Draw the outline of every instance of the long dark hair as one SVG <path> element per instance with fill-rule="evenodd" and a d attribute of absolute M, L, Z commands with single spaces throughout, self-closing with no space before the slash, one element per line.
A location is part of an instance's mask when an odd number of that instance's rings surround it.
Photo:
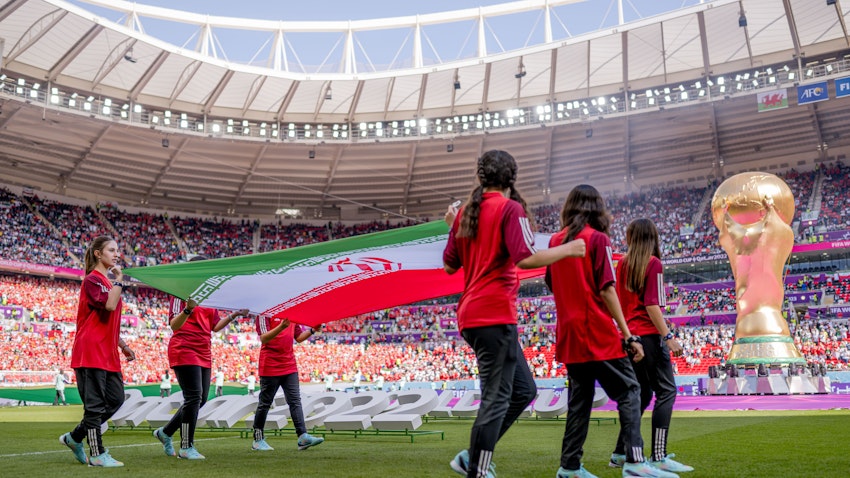
<path fill-rule="evenodd" d="M 562 228 L 568 231 L 564 241 L 565 243 L 574 239 L 578 233 L 582 231 L 588 224 L 594 229 L 607 235 L 609 230 L 611 218 L 607 210 L 603 199 L 600 194 L 593 186 L 583 184 L 574 187 L 567 197 L 561 213 Z"/>
<path fill-rule="evenodd" d="M 99 261 L 99 259 L 94 255 L 95 251 L 102 251 L 108 243 L 115 240 L 109 236 L 99 236 L 92 240 L 92 241 L 87 248 L 84 255 L 85 269 L 86 274 L 91 273 L 96 267 Z"/>
<path fill-rule="evenodd" d="M 626 238 L 628 252 L 622 259 L 627 272 L 626 286 L 629 291 L 638 293 L 644 290 L 647 267 L 652 256 L 661 259 L 659 243 L 659 236 L 656 226 L 650 219 L 640 218 L 631 222 L 627 227 Z"/>
<path fill-rule="evenodd" d="M 484 189 L 493 187 L 510 190 L 509 198 L 521 204 L 533 228 L 534 226 L 533 218 L 529 211 L 526 203 L 514 184 L 517 178 L 517 164 L 513 156 L 503 150 L 491 150 L 486 152 L 478 159 L 477 168 L 477 176 L 479 184 L 470 194 L 463 208 L 458 234 L 459 237 L 476 238 L 479 218 Z"/>

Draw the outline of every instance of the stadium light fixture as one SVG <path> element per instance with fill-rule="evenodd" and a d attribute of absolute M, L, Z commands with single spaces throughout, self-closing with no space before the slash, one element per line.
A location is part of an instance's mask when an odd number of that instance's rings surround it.
<path fill-rule="evenodd" d="M 459 77 L 456 76 L 454 80 L 454 89 L 457 90 L 461 89 L 461 84 L 459 80 Z"/>
<path fill-rule="evenodd" d="M 447 143 L 446 149 L 447 153 L 451 153 L 454 151 L 454 147 L 453 143 L 449 143 L 448 145 Z"/>
<path fill-rule="evenodd" d="M 739 27 L 747 27 L 748 23 L 747 24 L 747 19 L 744 13 L 745 12 L 741 12 L 738 21 Z"/>
<path fill-rule="evenodd" d="M 310 159 L 314 159 L 316 155 L 315 149 L 310 149 L 308 153 L 308 158 Z"/>
<path fill-rule="evenodd" d="M 325 100 L 329 101 L 332 100 L 332 90 L 330 86 L 331 85 L 329 85 L 325 92 Z"/>
<path fill-rule="evenodd" d="M 833 65 L 831 64 L 827 64 L 825 68 L 828 73 L 831 73 L 833 70 Z"/>
<path fill-rule="evenodd" d="M 826 0 L 826 4 L 827 6 L 831 6 L 836 4 L 836 0 Z"/>
<path fill-rule="evenodd" d="M 517 73 L 514 75 L 516 79 L 520 79 L 525 76 L 526 76 L 527 73 L 525 67 L 523 63 L 520 63 L 520 65 Z"/>

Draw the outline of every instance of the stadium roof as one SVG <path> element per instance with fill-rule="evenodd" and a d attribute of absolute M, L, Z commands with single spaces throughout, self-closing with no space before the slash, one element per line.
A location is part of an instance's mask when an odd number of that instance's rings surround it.
<path fill-rule="evenodd" d="M 127 26 L 108 21 L 70 3 L 58 0 L 13 0 L 0 7 L 3 88 L 0 122 L 0 157 L 5 181 L 91 199 L 115 200 L 124 205 L 267 217 L 283 206 L 301 209 L 311 216 L 354 218 L 362 208 L 392 215 L 434 215 L 455 197 L 466 195 L 472 183 L 473 158 L 487 148 L 510 150 L 521 161 L 521 189 L 534 202 L 562 197 L 575 183 L 590 182 L 605 190 L 705 182 L 722 169 L 797 166 L 839 150 L 850 122 L 840 101 L 757 114 L 754 90 L 810 82 L 843 70 L 850 41 L 845 22 L 850 6 L 807 0 L 718 0 L 596 32 L 554 41 L 549 9 L 575 0 L 537 0 L 411 17 L 347 22 L 269 22 L 199 15 L 117 1 L 86 1 L 128 11 Z M 532 11 L 544 12 L 546 43 L 500 54 L 488 54 L 481 31 L 487 17 Z M 466 59 L 424 65 L 421 30 L 429 26 L 479 18 L 478 56 Z M 409 68 L 366 69 L 354 53 L 356 35 L 371 29 L 412 29 L 414 54 Z M 322 67 L 310 72 L 286 59 L 285 36 L 305 31 L 345 33 L 346 41 L 334 72 Z M 215 56 L 211 31 L 227 28 L 256 30 L 268 35 L 270 67 L 232 63 Z M 140 18 L 159 18 L 199 26 L 198 52 L 166 43 L 140 32 Z M 761 72 L 763 79 L 724 93 L 714 85 L 703 98 L 704 83 L 745 72 Z M 478 114 L 522 115 L 530 121 L 498 129 Z M 663 104 L 650 102 L 652 89 L 664 97 L 679 84 L 693 93 Z M 556 119 L 554 109 L 574 105 L 585 113 Z M 611 110 L 588 111 L 588 102 L 599 98 L 611 102 Z M 394 120 L 414 132 L 394 139 L 389 125 Z M 787 73 L 767 85 L 766 71 L 784 67 Z M 457 129 L 442 130 L 440 120 L 454 118 Z M 460 129 L 460 117 L 470 115 L 471 130 Z M 549 120 L 533 111 L 545 106 Z M 818 68 L 819 75 L 805 75 L 809 67 Z M 338 128 L 351 134 L 330 136 Z"/>

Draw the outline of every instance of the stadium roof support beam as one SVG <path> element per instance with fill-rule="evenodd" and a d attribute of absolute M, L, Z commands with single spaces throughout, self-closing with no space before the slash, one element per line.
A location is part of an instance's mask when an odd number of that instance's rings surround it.
<path fill-rule="evenodd" d="M 288 71 L 288 60 L 284 37 L 284 33 L 282 29 L 278 29 L 274 35 L 274 39 L 272 48 L 270 52 L 270 57 L 269 62 L 272 68 L 276 71 Z"/>
<path fill-rule="evenodd" d="M 85 50 L 88 46 L 98 35 L 104 28 L 100 23 L 91 28 L 74 44 L 72 48 L 63 55 L 53 66 L 49 71 L 47 77 L 47 81 L 55 81 L 59 75 L 81 52 Z"/>
<path fill-rule="evenodd" d="M 492 63 L 488 62 L 485 66 L 484 82 L 481 102 L 482 106 L 481 111 L 487 111 L 489 107 L 488 104 L 489 91 L 489 87 L 491 79 L 491 75 L 492 69 L 491 70 Z"/>
<path fill-rule="evenodd" d="M 422 112 L 424 108 L 425 96 L 428 80 L 429 74 L 423 74 L 421 80 L 418 102 L 417 103 L 416 118 L 422 118 Z"/>
<path fill-rule="evenodd" d="M 848 46 L 850 46 L 850 36 L 848 36 L 848 32 L 842 9 L 840 4 L 840 0 L 836 0 L 834 6 L 838 18 L 842 28 L 843 35 Z"/>
<path fill-rule="evenodd" d="M 710 53 L 708 45 L 707 33 L 705 21 L 704 12 L 700 10 L 697 14 L 703 63 L 703 76 L 707 78 L 711 75 Z M 710 88 L 709 93 L 710 95 Z"/>
<path fill-rule="evenodd" d="M 552 163 L 553 161 L 552 156 L 554 136 L 554 128 L 548 128 L 547 133 L 547 138 L 545 144 L 545 150 L 546 160 L 545 164 L 544 187 L 543 192 L 544 200 L 547 204 L 550 202 L 551 186 L 551 179 Z"/>
<path fill-rule="evenodd" d="M 365 82 L 364 80 L 359 80 L 355 90 L 349 110 L 346 121 L 350 123 L 356 111 L 356 108 L 359 102 Z"/>
<path fill-rule="evenodd" d="M 9 64 L 13 62 L 16 58 L 30 47 L 36 43 L 46 34 L 54 28 L 69 13 L 67 10 L 57 9 L 46 14 L 33 23 L 21 36 L 14 46 L 10 49 L 8 54 L 4 57 L 4 63 Z"/>
<path fill-rule="evenodd" d="M 802 59 L 803 52 L 802 54 L 800 43 L 798 30 L 792 7 L 791 8 L 790 0 L 783 0 L 783 4 L 785 12 L 785 16 L 788 23 L 795 52 L 795 58 L 797 62 L 797 76 L 802 77 L 801 73 L 803 68 Z"/>
<path fill-rule="evenodd" d="M 9 122 L 23 109 L 19 106 L 18 108 L 13 110 L 10 112 L 7 110 L 4 111 L 4 115 L 0 119 L 0 131 L 2 131 Z M 12 103 L 6 102 L 1 105 L 7 107 Z"/>
<path fill-rule="evenodd" d="M 131 101 L 136 101 L 139 95 L 157 72 L 163 64 L 169 55 L 168 51 L 162 50 L 151 65 L 133 87 L 130 91 L 128 96 Z"/>
<path fill-rule="evenodd" d="M 320 95 L 318 95 L 313 117 L 313 122 L 317 121 L 322 109 L 323 104 L 328 98 L 328 92 L 332 92 L 332 87 L 331 89 L 332 81 L 327 79 L 322 86 Z"/>
<path fill-rule="evenodd" d="M 235 209 L 238 202 L 243 196 L 248 183 L 256 171 L 258 165 L 265 155 L 269 147 L 269 143 L 263 143 L 262 146 L 252 162 L 249 170 L 245 175 L 233 200 L 231 203 L 231 209 L 235 214 Z"/>
<path fill-rule="evenodd" d="M 412 183 L 413 174 L 418 146 L 418 142 L 410 143 L 412 144 L 407 166 L 407 178 L 405 183 L 402 202 L 401 206 L 402 206 L 401 214 L 406 215 L 408 209 L 409 195 Z"/>
<path fill-rule="evenodd" d="M 413 50 L 413 68 L 421 68 L 423 65 L 422 40 L 421 35 L 421 25 L 419 22 L 419 16 L 417 15 L 416 23 L 414 27 Z"/>
<path fill-rule="evenodd" d="M 743 27 L 746 44 L 747 48 L 749 63 L 750 67 L 754 67 L 754 63 L 752 49 L 749 32 L 749 27 L 745 25 Z M 741 15 L 745 14 L 744 13 L 743 0 L 739 0 L 739 10 Z"/>
<path fill-rule="evenodd" d="M 822 162 L 826 162 L 828 158 L 828 144 L 824 141 L 817 105 L 815 104 L 810 104 L 809 109 L 811 113 L 812 125 L 817 138 L 817 144 L 816 148 L 819 153 L 819 160 Z"/>
<path fill-rule="evenodd" d="M 104 60 L 95 77 L 92 81 L 91 89 L 94 91 L 103 79 L 123 60 L 129 55 L 137 41 L 137 40 L 131 37 L 128 37 L 113 48 Z"/>
<path fill-rule="evenodd" d="M 208 113 L 215 103 L 234 74 L 234 70 L 227 70 L 218 83 L 206 102 L 203 107 L 203 112 Z M 263 76 L 261 77 L 263 80 L 267 77 Z"/>
<path fill-rule="evenodd" d="M 297 90 L 300 83 L 299 81 L 296 81 L 291 84 L 289 89 L 284 97 L 281 102 L 281 105 L 277 113 L 276 117 L 276 121 L 280 121 L 283 117 Z"/>
<path fill-rule="evenodd" d="M 388 84 L 386 93 L 384 109 L 383 113 L 385 118 L 389 110 L 390 102 L 392 97 L 392 93 L 394 89 L 395 77 L 391 77 Z M 351 118 L 348 119 L 351 121 Z"/>
<path fill-rule="evenodd" d="M 171 107 L 176 99 L 188 85 L 203 64 L 202 60 L 195 60 L 185 67 L 173 89 L 169 99 L 168 106 Z"/>
<path fill-rule="evenodd" d="M 0 23 L 4 20 L 19 8 L 26 3 L 27 0 L 13 0 L 1 8 L 0 9 Z"/>
<path fill-rule="evenodd" d="M 65 182 L 69 181 L 76 173 L 85 161 L 94 151 L 100 142 L 106 135 L 112 127 L 112 123 L 109 123 L 97 136 L 94 141 L 91 142 L 89 146 L 77 160 L 72 168 L 65 176 Z"/>
<path fill-rule="evenodd" d="M 483 58 L 487 56 L 486 39 L 485 22 L 485 18 L 482 11 L 482 7 L 479 7 L 478 21 L 477 30 L 477 55 L 479 58 Z"/>
<path fill-rule="evenodd" d="M 321 196 L 319 210 L 323 211 L 326 201 L 326 199 L 329 193 L 338 168 L 339 164 L 344 153 L 344 147 L 340 146 L 336 149 L 333 160 L 327 174 L 326 183 Z"/>
<path fill-rule="evenodd" d="M 716 112 L 716 107 L 715 103 L 711 103 L 711 121 L 710 125 L 712 132 L 712 145 L 714 156 L 713 166 L 714 166 L 716 177 L 721 179 L 725 174 L 723 169 L 724 167 L 724 162 L 721 154 L 718 124 Z"/>
<path fill-rule="evenodd" d="M 163 166 L 144 196 L 144 202 L 148 203 L 152 194 L 160 185 L 165 175 L 169 172 L 177 158 L 182 152 L 189 142 L 189 136 L 183 138 L 183 139 L 174 151 L 169 157 L 167 163 Z"/>
<path fill-rule="evenodd" d="M 245 117 L 247 113 L 254 101 L 259 92 L 262 88 L 268 76 L 258 76 L 252 83 L 245 101 L 243 105 L 241 116 Z M 212 104 L 209 105 L 212 107 Z"/>
<path fill-rule="evenodd" d="M 343 61 L 341 67 L 341 72 L 347 74 L 353 74 L 357 73 L 354 46 L 353 31 L 350 27 L 346 33 L 343 51 Z"/>

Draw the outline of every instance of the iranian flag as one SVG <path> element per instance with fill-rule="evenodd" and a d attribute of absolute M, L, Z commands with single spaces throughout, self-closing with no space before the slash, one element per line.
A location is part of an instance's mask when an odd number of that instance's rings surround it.
<path fill-rule="evenodd" d="M 448 236 L 448 226 L 441 221 L 272 252 L 220 259 L 127 269 L 124 274 L 181 299 L 193 298 L 204 306 L 230 310 L 249 309 L 252 313 L 288 318 L 294 322 L 312 326 L 365 313 L 433 298 L 460 293 L 463 289 L 463 270 L 451 276 L 443 271 L 442 255 Z M 543 276 L 544 269 L 519 271 L 520 279 Z M 548 247 L 549 235 L 536 235 L 535 245 L 539 249 Z"/>

